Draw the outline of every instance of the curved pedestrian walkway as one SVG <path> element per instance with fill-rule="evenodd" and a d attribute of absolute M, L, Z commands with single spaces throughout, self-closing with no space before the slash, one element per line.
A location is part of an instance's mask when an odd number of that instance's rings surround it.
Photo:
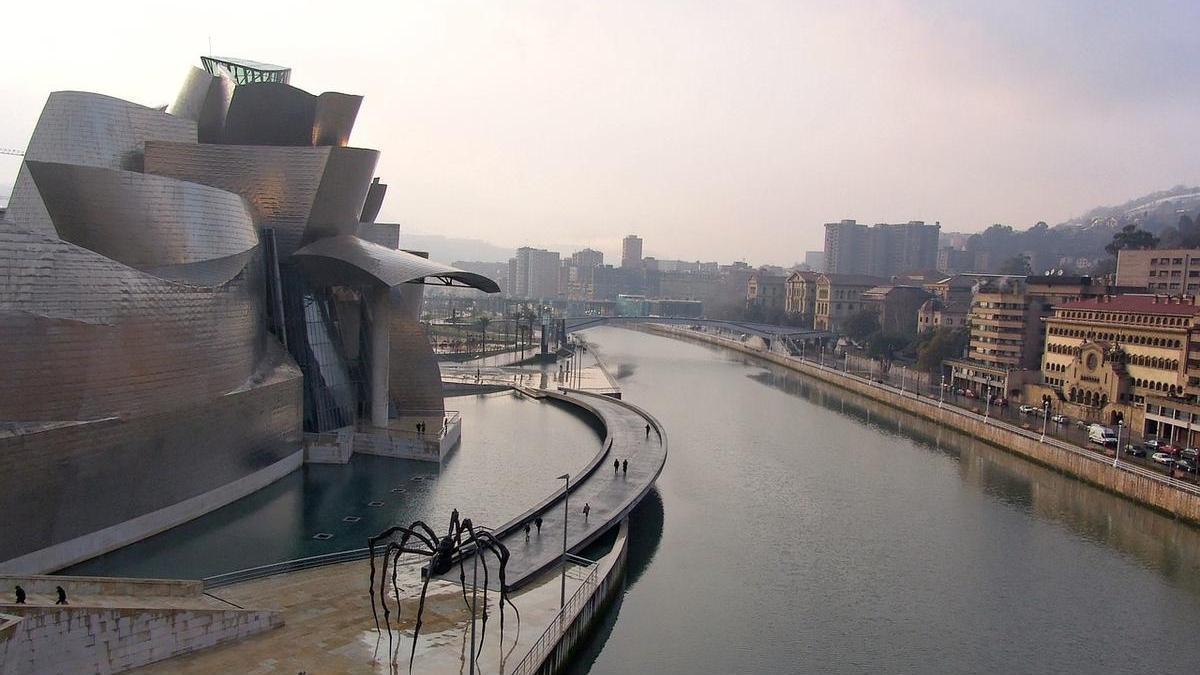
<path fill-rule="evenodd" d="M 577 553 L 620 522 L 650 490 L 665 464 L 667 449 L 667 437 L 660 423 L 648 413 L 633 405 L 611 397 L 575 390 L 544 390 L 535 390 L 538 395 L 558 399 L 585 408 L 597 416 L 605 425 L 606 437 L 600 451 L 577 475 L 572 475 L 569 494 L 560 490 L 516 518 L 493 530 L 510 552 L 506 575 L 509 588 L 518 588 L 561 560 L 563 549 L 563 528 L 566 521 L 566 545 L 568 552 Z M 628 469 L 614 470 L 613 461 L 628 462 Z M 525 541 L 524 525 L 530 523 L 531 531 L 529 542 Z M 534 524 L 534 519 L 540 516 L 542 520 L 540 533 Z M 583 510 L 586 503 L 591 512 L 585 517 Z"/>

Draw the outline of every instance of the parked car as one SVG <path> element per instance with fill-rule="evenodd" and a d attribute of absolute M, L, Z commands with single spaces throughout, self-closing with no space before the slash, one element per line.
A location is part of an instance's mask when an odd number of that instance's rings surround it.
<path fill-rule="evenodd" d="M 1147 452 L 1145 448 L 1136 444 L 1127 444 L 1124 449 L 1125 454 L 1137 457 L 1147 457 Z"/>
<path fill-rule="evenodd" d="M 1160 451 L 1169 455 L 1173 457 L 1179 457 L 1183 450 L 1179 447 L 1171 444 L 1160 446 L 1159 451 Z"/>
<path fill-rule="evenodd" d="M 1190 473 L 1197 473 L 1197 466 L 1195 463 L 1188 460 L 1180 460 L 1175 463 L 1175 468 L 1183 470 Z"/>
<path fill-rule="evenodd" d="M 1180 453 L 1182 457 L 1190 460 L 1195 462 L 1200 454 L 1200 450 L 1193 448 L 1185 448 Z"/>
<path fill-rule="evenodd" d="M 1080 420 L 1076 420 L 1076 424 L 1079 428 L 1086 429 L 1092 424 L 1085 420 L 1081 419 Z"/>
<path fill-rule="evenodd" d="M 1021 405 L 1018 410 L 1023 414 L 1033 414 L 1037 412 L 1037 409 L 1032 406 L 1028 405 Z"/>
<path fill-rule="evenodd" d="M 1090 442 L 1096 443 L 1105 446 L 1116 446 L 1118 442 L 1117 436 L 1113 430 L 1101 424 L 1093 424 L 1088 427 L 1088 437 Z"/>
<path fill-rule="evenodd" d="M 1071 421 L 1068 417 L 1062 414 L 1056 414 L 1051 416 L 1051 421 L 1057 424 L 1067 424 Z"/>
<path fill-rule="evenodd" d="M 1154 462 L 1166 465 L 1172 464 L 1176 461 L 1170 455 L 1162 452 L 1156 452 L 1150 457 Z"/>
<path fill-rule="evenodd" d="M 1168 442 L 1162 439 L 1154 438 L 1145 441 L 1145 446 L 1152 450 L 1157 451 L 1168 444 Z"/>

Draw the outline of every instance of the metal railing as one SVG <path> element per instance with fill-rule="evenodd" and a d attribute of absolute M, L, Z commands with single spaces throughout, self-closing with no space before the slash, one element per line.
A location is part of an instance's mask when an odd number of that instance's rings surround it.
<path fill-rule="evenodd" d="M 590 572 L 556 615 L 522 660 L 510 671 L 511 675 L 527 675 L 536 672 L 580 614 L 599 586 L 599 567 L 595 562 L 589 561 L 591 565 Z"/>
<path fill-rule="evenodd" d="M 206 590 L 280 574 L 362 559 L 369 557 L 369 548 L 363 548 L 317 555 L 244 569 L 203 578 L 204 587 Z"/>
<path fill-rule="evenodd" d="M 939 408 L 1022 436 L 1109 466 L 1115 470 L 1127 472 L 1171 487 L 1193 495 L 1200 496 L 1200 486 L 1163 475 L 1127 461 L 1121 462 L 1105 454 L 1059 440 L 1049 436 L 1041 441 L 1041 434 L 1022 428 L 994 417 L 982 415 L 948 402 L 938 401 L 943 403 Z M 931 403 L 934 399 L 929 396 L 920 396 L 912 390 L 903 391 L 893 385 L 869 379 L 834 366 L 802 357 L 775 355 L 781 358 L 802 363 L 839 376 L 886 391 L 897 396 Z M 711 336 L 716 339 L 731 343 L 745 350 L 743 343 L 719 336 Z"/>
<path fill-rule="evenodd" d="M 461 422 L 461 412 L 454 410 L 445 410 L 443 416 L 444 422 L 441 428 L 435 433 L 419 433 L 414 429 L 409 429 L 390 427 L 378 427 L 372 426 L 365 420 L 358 427 L 359 431 L 379 433 L 383 433 L 390 437 L 399 437 L 416 440 L 433 441 L 438 441 L 445 437 L 450 428 Z M 436 417 L 435 414 L 428 417 Z"/>

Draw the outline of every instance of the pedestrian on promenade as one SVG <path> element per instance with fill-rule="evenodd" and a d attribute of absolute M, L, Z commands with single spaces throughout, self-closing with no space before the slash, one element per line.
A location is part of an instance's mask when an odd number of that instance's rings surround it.
<path fill-rule="evenodd" d="M 626 460 L 628 459 L 622 460 L 622 471 L 623 475 L 627 474 L 628 464 L 628 460 Z"/>
<path fill-rule="evenodd" d="M 646 424 L 645 429 L 645 437 L 648 439 L 651 430 L 651 426 L 648 424 Z"/>
<path fill-rule="evenodd" d="M 535 525 L 540 538 L 540 531 L 542 526 L 543 520 L 540 515 L 535 518 Z"/>
<path fill-rule="evenodd" d="M 524 527 L 525 541 L 527 544 L 530 539 L 531 528 L 528 522 L 526 522 Z"/>
<path fill-rule="evenodd" d="M 26 604 L 26 594 L 23 588 L 18 584 L 15 589 L 16 604 Z"/>
<path fill-rule="evenodd" d="M 583 512 L 585 519 L 585 523 L 587 522 L 590 511 L 590 503 L 585 502 L 585 506 L 583 508 Z"/>
<path fill-rule="evenodd" d="M 619 471 L 620 467 L 620 460 L 615 458 L 614 459 L 614 475 Z"/>
<path fill-rule="evenodd" d="M 68 605 L 66 593 L 62 586 L 56 586 L 56 590 L 58 598 L 55 604 L 58 605 Z"/>

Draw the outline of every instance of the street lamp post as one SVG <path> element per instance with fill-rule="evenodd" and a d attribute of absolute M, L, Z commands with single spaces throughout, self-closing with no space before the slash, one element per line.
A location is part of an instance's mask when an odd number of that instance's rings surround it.
<path fill-rule="evenodd" d="M 569 474 L 563 474 L 557 478 L 565 480 L 564 500 L 563 550 L 561 564 L 562 570 L 561 574 L 560 595 L 560 611 L 565 605 L 565 586 L 567 559 L 567 528 L 569 513 Z"/>
<path fill-rule="evenodd" d="M 941 376 L 941 383 L 939 391 L 939 408 L 943 407 L 945 388 L 945 376 L 943 373 Z"/>
<path fill-rule="evenodd" d="M 1123 427 L 1123 418 L 1118 420 L 1117 446 L 1114 450 L 1114 458 L 1113 467 L 1117 469 L 1119 456 L 1121 451 L 1121 442 Z"/>
<path fill-rule="evenodd" d="M 901 390 L 901 394 L 903 395 L 905 389 L 906 379 L 906 375 L 907 365 L 903 366 L 902 367 Z"/>
<path fill-rule="evenodd" d="M 990 412 L 990 404 L 992 397 L 990 386 L 985 389 L 985 420 L 989 418 Z"/>
<path fill-rule="evenodd" d="M 1049 406 L 1050 404 L 1048 400 L 1045 400 L 1043 407 L 1043 427 L 1040 442 L 1044 442 L 1046 437 L 1048 420 L 1049 418 Z"/>
<path fill-rule="evenodd" d="M 848 373 L 848 362 L 849 354 L 847 350 L 844 354 L 844 372 Z"/>

